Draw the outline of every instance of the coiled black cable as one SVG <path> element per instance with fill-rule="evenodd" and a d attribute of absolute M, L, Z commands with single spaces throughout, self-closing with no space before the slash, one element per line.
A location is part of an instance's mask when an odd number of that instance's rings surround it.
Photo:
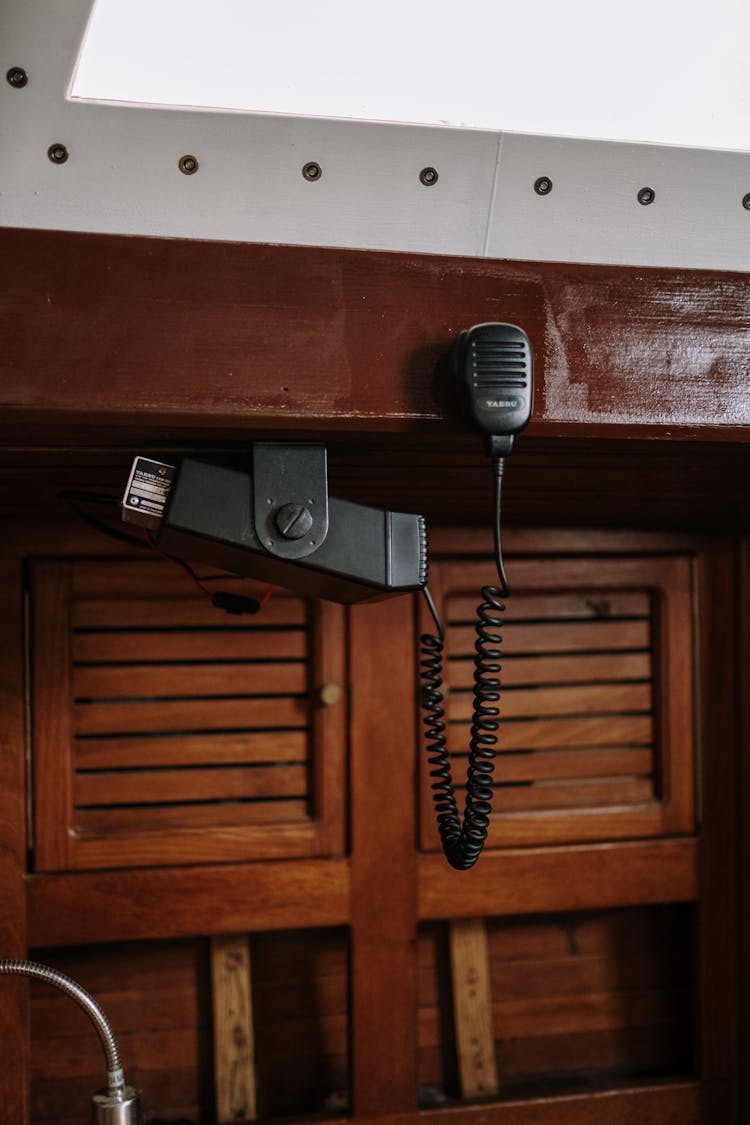
<path fill-rule="evenodd" d="M 438 829 L 444 853 L 451 866 L 459 870 L 467 870 L 475 864 L 487 838 L 492 808 L 494 762 L 499 722 L 501 637 L 497 631 L 501 626 L 509 589 L 502 558 L 501 535 L 501 491 L 503 460 L 497 457 L 494 461 L 495 473 L 495 556 L 500 586 L 484 586 L 481 591 L 482 601 L 477 608 L 473 702 L 467 781 L 466 803 L 462 821 L 454 794 L 451 766 L 446 743 L 442 690 L 444 630 L 433 601 L 426 586 L 424 592 L 438 635 L 424 633 L 420 638 L 420 672 L 426 744 Z"/>

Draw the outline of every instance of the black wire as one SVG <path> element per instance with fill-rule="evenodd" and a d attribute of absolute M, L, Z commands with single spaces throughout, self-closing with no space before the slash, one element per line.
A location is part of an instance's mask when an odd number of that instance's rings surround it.
<path fill-rule="evenodd" d="M 432 598 L 426 586 L 423 591 L 439 635 L 423 634 L 420 639 L 420 672 L 426 743 L 434 804 L 443 851 L 452 867 L 466 871 L 476 863 L 487 837 L 492 809 L 494 762 L 499 722 L 501 637 L 498 632 L 505 607 L 503 600 L 510 593 L 502 556 L 501 537 L 501 502 L 503 458 L 494 459 L 495 477 L 495 523 L 494 530 L 495 558 L 500 586 L 485 586 L 482 590 L 482 600 L 477 610 L 473 704 L 465 807 L 462 820 L 459 814 L 453 786 L 451 766 L 446 741 L 442 689 L 444 630 Z"/>

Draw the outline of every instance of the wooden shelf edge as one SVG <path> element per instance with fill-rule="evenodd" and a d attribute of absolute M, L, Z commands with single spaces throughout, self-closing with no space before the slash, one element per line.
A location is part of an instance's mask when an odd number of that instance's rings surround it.
<path fill-rule="evenodd" d="M 513 1101 L 497 1101 L 386 1115 L 356 1116 L 324 1120 L 314 1119 L 316 1125 L 341 1125 L 345 1122 L 367 1121 L 372 1125 L 495 1125 L 570 1125 L 631 1125 L 635 1122 L 651 1125 L 699 1125 L 701 1118 L 701 1092 L 699 1082 L 683 1080 L 605 1090 L 571 1095 L 562 1095 Z"/>
<path fill-rule="evenodd" d="M 695 900 L 698 896 L 698 841 L 691 837 L 611 843 L 505 850 L 485 853 L 471 872 L 454 872 L 440 854 L 422 855 L 419 862 L 418 912 L 420 920 L 497 915 L 513 915 L 577 911 Z"/>
<path fill-rule="evenodd" d="M 30 948 L 207 935 L 343 925 L 349 921 L 350 871 L 348 859 L 290 861 L 37 875 L 26 878 L 28 938 Z"/>

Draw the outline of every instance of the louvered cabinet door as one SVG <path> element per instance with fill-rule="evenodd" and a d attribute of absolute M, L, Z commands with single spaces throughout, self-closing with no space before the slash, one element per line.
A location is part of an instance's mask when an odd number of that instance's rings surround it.
<path fill-rule="evenodd" d="M 512 590 L 498 630 L 502 638 L 500 719 L 494 775 L 494 800 L 488 847 L 648 837 L 694 831 L 694 783 L 691 564 L 686 556 L 578 558 L 543 556 L 514 559 L 508 566 Z M 445 705 L 447 736 L 459 805 L 463 807 L 471 722 L 477 611 L 482 587 L 497 582 L 493 562 L 445 560 L 431 566 L 430 586 L 446 626 Z M 422 847 L 437 847 L 427 762 L 422 750 Z M 422 611 L 421 628 L 430 632 L 430 621 Z"/>
<path fill-rule="evenodd" d="M 277 591 L 257 615 L 232 616 L 214 608 L 182 574 L 160 560 L 107 561 L 37 561 L 31 571 L 31 640 L 35 866 L 41 870 L 308 856 L 340 852 L 344 845 L 345 656 L 343 613 L 339 607 Z M 256 595 L 264 589 L 246 581 L 224 579 L 215 586 Z"/>

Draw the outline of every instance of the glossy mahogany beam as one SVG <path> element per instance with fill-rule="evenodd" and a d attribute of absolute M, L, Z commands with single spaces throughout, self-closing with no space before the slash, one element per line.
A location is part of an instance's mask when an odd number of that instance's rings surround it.
<path fill-rule="evenodd" d="M 533 339 L 539 379 L 532 432 L 541 437 L 568 434 L 741 439 L 750 425 L 747 373 L 750 277 L 740 274 L 514 262 L 348 250 L 237 244 L 29 230 L 0 229 L 0 353 L 2 357 L 0 441 L 101 444 L 143 436 L 247 435 L 248 429 L 450 433 L 460 430 L 445 357 L 455 336 L 463 327 L 489 319 L 520 323 Z"/>

